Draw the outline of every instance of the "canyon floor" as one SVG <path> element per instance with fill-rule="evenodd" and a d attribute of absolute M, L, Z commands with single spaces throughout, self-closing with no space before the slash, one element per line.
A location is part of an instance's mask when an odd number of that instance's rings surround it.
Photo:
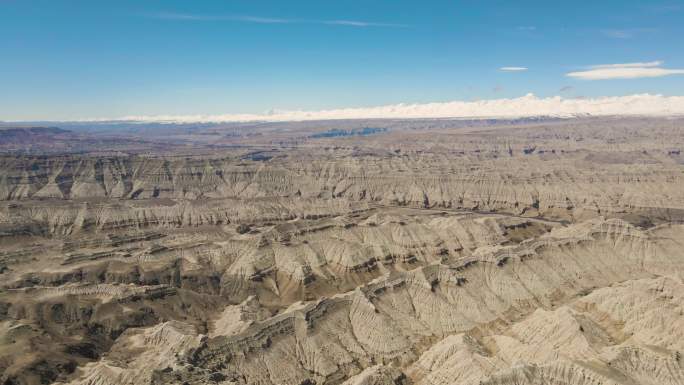
<path fill-rule="evenodd" d="M 495 385 L 684 385 L 684 125 L 684 118 L 578 118 L 502 120 L 361 120 L 288 123 L 196 124 L 85 123 L 0 126 L 0 384 L 122 385 L 134 384 L 385 385 Z"/>

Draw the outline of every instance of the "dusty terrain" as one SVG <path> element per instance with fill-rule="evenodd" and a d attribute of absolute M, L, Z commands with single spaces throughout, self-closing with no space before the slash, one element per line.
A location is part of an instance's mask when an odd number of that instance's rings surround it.
<path fill-rule="evenodd" d="M 389 384 L 684 385 L 684 133 L 684 118 L 590 118 L 565 120 L 471 121 L 446 120 L 368 121 L 200 125 L 73 124 L 0 127 L 0 383 L 98 385 L 150 384 L 371 385 Z"/>

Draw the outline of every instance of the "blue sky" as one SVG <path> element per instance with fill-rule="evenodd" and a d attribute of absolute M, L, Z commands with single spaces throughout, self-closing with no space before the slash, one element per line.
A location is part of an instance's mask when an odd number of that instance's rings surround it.
<path fill-rule="evenodd" d="M 170 114 L 258 113 L 273 109 L 320 109 L 458 100 L 509 98 L 531 93 L 541 96 L 590 97 L 641 93 L 684 94 L 684 75 L 676 72 L 684 67 L 684 1 L 500 1 L 330 0 L 300 1 L 296 0 L 152 1 L 62 1 L 0 0 L 0 120 L 55 119 Z M 590 66 L 627 63 L 642 64 L 601 68 Z M 521 67 L 527 70 L 505 71 L 502 67 Z"/>

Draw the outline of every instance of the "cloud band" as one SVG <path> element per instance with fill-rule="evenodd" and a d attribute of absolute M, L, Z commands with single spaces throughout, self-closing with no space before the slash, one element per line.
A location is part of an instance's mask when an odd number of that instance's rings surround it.
<path fill-rule="evenodd" d="M 596 65 L 590 67 L 586 70 L 567 73 L 566 76 L 572 78 L 586 80 L 630 79 L 643 78 L 652 78 L 673 75 L 684 74 L 684 69 L 671 69 L 661 68 L 663 61 L 652 61 L 654 62 L 613 64 Z"/>
<path fill-rule="evenodd" d="M 684 96 L 667 96 L 644 94 L 616 97 L 606 97 L 590 99 L 568 99 L 560 97 L 540 98 L 529 94 L 520 98 L 487 100 L 471 102 L 459 101 L 440 103 L 416 104 L 404 104 L 365 108 L 355 108 L 314 111 L 278 111 L 262 115 L 254 114 L 200 115 L 186 116 L 130 116 L 115 120 L 151 122 L 236 122 L 261 121 L 298 121 L 317 120 L 393 118 L 397 119 L 426 118 L 511 118 L 549 116 L 557 117 L 642 115 L 657 116 L 684 115 Z"/>

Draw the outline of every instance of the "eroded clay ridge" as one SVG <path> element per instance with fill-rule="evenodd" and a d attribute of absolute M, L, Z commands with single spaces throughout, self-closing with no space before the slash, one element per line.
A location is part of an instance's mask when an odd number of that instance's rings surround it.
<path fill-rule="evenodd" d="M 684 169 L 680 151 L 684 144 L 681 119 L 605 119 L 526 122 L 374 121 L 207 125 L 190 131 L 182 127 L 131 136 L 32 130 L 25 144 L 54 134 L 60 149 L 80 148 L 79 153 L 7 153 L 0 156 L 0 383 L 107 385 L 150 384 L 261 384 L 266 385 L 379 384 L 621 384 L 683 384 L 684 276 Z"/>
<path fill-rule="evenodd" d="M 187 324 L 170 322 L 154 328 L 130 330 L 115 343 L 111 351 L 96 363 L 87 365 L 78 383 L 125 383 L 129 381 L 168 383 L 209 383 L 217 380 L 251 384 L 339 383 L 345 380 L 378 383 L 411 382 L 428 384 L 531 383 L 661 383 L 678 384 L 684 377 L 684 369 L 680 364 L 682 329 L 682 287 L 681 242 L 684 226 L 664 226 L 644 233 L 618 221 L 597 221 L 558 235 L 552 232 L 533 245 L 514 246 L 505 261 L 490 251 L 463 263 L 429 265 L 406 272 L 389 272 L 354 290 L 311 302 L 297 302 L 271 318 L 259 313 L 259 303 L 253 298 L 229 307 L 210 325 L 206 336 Z M 163 343 L 145 345 L 141 355 L 162 356 L 159 352 L 174 351 L 179 355 L 159 362 L 156 370 L 148 366 L 149 361 L 133 359 L 127 364 L 116 360 L 140 338 L 153 339 L 166 338 Z"/>

